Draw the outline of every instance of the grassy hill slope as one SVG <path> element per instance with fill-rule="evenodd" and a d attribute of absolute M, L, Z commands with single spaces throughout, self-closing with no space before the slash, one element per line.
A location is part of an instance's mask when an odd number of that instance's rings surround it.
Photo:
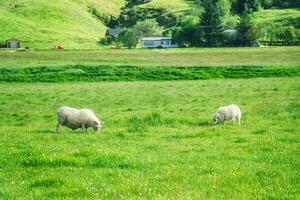
<path fill-rule="evenodd" d="M 11 38 L 21 39 L 23 47 L 28 46 L 34 48 L 50 49 L 55 44 L 59 44 L 68 49 L 77 48 L 82 49 L 99 47 L 96 42 L 104 35 L 106 28 L 105 24 L 100 20 L 93 16 L 91 12 L 91 7 L 96 10 L 98 15 L 109 16 L 118 16 L 122 7 L 125 5 L 126 0 L 67 0 L 55 1 L 50 3 L 44 0 L 0 0 L 0 43 Z M 276 10 L 278 9 L 271 9 L 258 12 L 254 17 L 260 24 L 272 24 L 275 22 L 280 25 L 295 24 L 299 24 L 300 10 L 294 9 Z M 170 13 L 183 13 L 188 14 L 185 11 L 195 8 L 195 2 L 187 0 L 154 0 L 150 2 L 136 7 L 141 8 L 159 8 L 166 9 Z"/>
<path fill-rule="evenodd" d="M 10 38 L 16 38 L 21 40 L 23 45 L 21 46 L 28 46 L 36 48 L 50 48 L 55 44 L 60 44 L 67 48 L 95 48 L 100 37 L 103 37 L 106 29 L 105 25 L 99 20 L 94 17 L 89 10 L 91 6 L 96 9 L 99 14 L 116 16 L 120 13 L 120 9 L 125 5 L 125 0 L 112 0 L 108 1 L 104 0 L 64 0 L 51 2 L 36 0 L 0 0 L 0 43 Z M 170 7 L 170 9 L 178 10 L 178 6 L 184 9 L 188 7 L 188 3 L 183 0 L 169 1 L 164 2 L 156 0 L 143 6 L 156 7 L 168 7 L 168 5 L 175 5 Z"/>
<path fill-rule="evenodd" d="M 28 46 L 42 48 L 49 48 L 55 44 L 60 44 L 68 48 L 80 48 L 95 47 L 98 39 L 103 36 L 106 28 L 102 22 L 93 17 L 88 8 L 92 5 L 97 8 L 102 12 L 117 15 L 120 9 L 123 5 L 125 1 L 115 0 L 110 1 L 100 0 L 64 0 L 51 2 L 36 0 L 20 0 L 15 3 L 11 3 L 11 0 L 0 0 L 0 42 L 10 38 L 18 38 L 23 42 L 23 46 Z"/>
<path fill-rule="evenodd" d="M 167 8 L 173 11 L 182 11 L 190 8 L 195 4 L 191 1 L 183 0 L 162 0 L 154 0 L 146 4 L 140 6 L 143 7 L 154 7 L 163 8 Z"/>
<path fill-rule="evenodd" d="M 268 9 L 266 10 L 260 10 L 259 12 L 255 12 L 252 17 L 252 21 L 253 20 L 259 25 L 263 27 L 272 26 L 282 27 L 285 26 L 294 26 L 294 27 L 299 29 L 300 27 L 300 9 Z"/>

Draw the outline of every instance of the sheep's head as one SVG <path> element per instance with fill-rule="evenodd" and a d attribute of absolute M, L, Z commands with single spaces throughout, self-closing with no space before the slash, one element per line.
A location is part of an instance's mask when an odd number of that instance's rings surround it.
<path fill-rule="evenodd" d="M 213 117 L 213 122 L 216 124 L 221 121 L 221 117 L 219 113 L 215 113 Z"/>
<path fill-rule="evenodd" d="M 92 127 L 94 130 L 94 131 L 98 132 L 102 127 L 104 123 L 103 121 L 98 121 L 100 122 L 92 122 Z"/>

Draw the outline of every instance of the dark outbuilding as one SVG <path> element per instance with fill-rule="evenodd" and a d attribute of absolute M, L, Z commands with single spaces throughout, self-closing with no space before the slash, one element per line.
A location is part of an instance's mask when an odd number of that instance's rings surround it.
<path fill-rule="evenodd" d="M 113 36 L 113 37 L 117 36 L 125 30 L 121 28 L 116 28 L 114 29 L 107 29 L 105 36 Z"/>
<path fill-rule="evenodd" d="M 6 48 L 20 48 L 21 46 L 21 41 L 17 39 L 8 39 L 10 40 L 6 40 L 5 45 L 6 43 Z"/>

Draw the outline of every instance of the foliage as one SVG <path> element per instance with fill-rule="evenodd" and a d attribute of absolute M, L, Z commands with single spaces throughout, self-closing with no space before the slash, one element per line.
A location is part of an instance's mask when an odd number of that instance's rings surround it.
<path fill-rule="evenodd" d="M 251 23 L 255 23 L 258 27 L 261 34 L 260 40 L 267 41 L 271 46 L 279 42 L 286 45 L 293 44 L 293 45 L 297 44 L 295 34 L 286 34 L 288 27 L 294 27 L 293 32 L 297 33 L 300 27 L 300 16 L 298 12 L 292 9 L 285 9 L 281 10 L 273 9 L 268 10 L 262 10 L 258 12 L 251 14 Z M 291 36 L 290 40 L 295 42 L 287 42 L 289 36 Z"/>
<path fill-rule="evenodd" d="M 111 45 L 116 41 L 116 37 L 110 36 L 105 36 L 105 37 L 100 39 L 99 42 L 100 44 L 105 45 Z"/>
<path fill-rule="evenodd" d="M 131 8 L 124 8 L 115 23 L 121 27 L 131 27 L 135 25 L 138 21 L 143 21 L 147 19 L 154 19 L 158 22 L 159 26 L 170 27 L 175 26 L 178 20 L 178 19 L 177 15 L 171 12 L 165 8 L 159 8 L 145 7 L 147 8 L 141 7 L 135 7 Z"/>
<path fill-rule="evenodd" d="M 212 0 L 206 0 L 204 3 L 204 12 L 201 18 L 201 27 L 203 28 L 204 36 L 203 34 L 205 46 L 212 47 L 219 46 L 221 45 L 223 40 L 224 40 L 222 22 L 219 4 L 218 5 L 218 0 L 210 1 Z"/>
<path fill-rule="evenodd" d="M 239 36 L 238 37 L 238 41 L 240 45 L 244 45 L 248 46 L 252 45 L 253 42 L 257 42 L 259 39 L 261 35 L 261 30 L 259 26 L 253 21 L 252 22 L 251 17 L 249 14 L 245 13 L 242 17 L 240 23 L 238 27 Z"/>
<path fill-rule="evenodd" d="M 233 3 L 233 10 L 238 13 L 241 14 L 245 14 L 245 13 L 249 14 L 259 10 L 260 6 L 260 0 L 234 0 Z"/>
<path fill-rule="evenodd" d="M 118 37 L 119 37 L 120 41 L 125 47 L 130 48 L 128 49 L 134 48 L 136 47 L 139 41 L 140 35 L 140 34 L 137 30 L 133 29 L 126 29 L 126 30 L 121 33 L 120 33 Z"/>
<path fill-rule="evenodd" d="M 191 16 L 184 18 L 173 31 L 172 37 L 179 45 L 180 46 L 184 46 L 193 47 L 200 46 L 201 42 L 201 38 L 203 38 L 203 32 L 199 27 L 199 17 L 195 16 Z"/>
<path fill-rule="evenodd" d="M 227 16 L 231 14 L 230 11 L 231 13 L 231 0 L 219 0 L 218 4 L 220 8 L 220 13 L 222 17 L 223 17 Z"/>
<path fill-rule="evenodd" d="M 151 2 L 153 0 L 126 0 L 127 2 L 126 7 L 129 8 L 139 5 Z"/>
<path fill-rule="evenodd" d="M 146 19 L 146 20 L 141 22 L 137 22 L 137 24 L 133 26 L 133 30 L 134 29 L 139 32 L 141 37 L 145 37 L 160 36 L 162 35 L 163 29 L 164 28 L 160 27 L 156 21 L 157 20 L 151 19 Z"/>
<path fill-rule="evenodd" d="M 258 26 L 254 23 L 250 23 L 249 28 L 246 34 L 246 37 L 248 41 L 250 44 L 254 42 L 257 42 L 259 40 L 260 36 L 260 30 Z"/>
<path fill-rule="evenodd" d="M 288 26 L 285 30 L 283 34 L 283 37 L 284 41 L 288 44 L 286 45 L 291 45 L 292 43 L 297 41 L 298 33 L 296 29 L 294 29 L 296 28 L 292 26 Z"/>
<path fill-rule="evenodd" d="M 183 28 L 179 28 L 175 29 L 172 36 L 175 41 L 182 47 L 199 47 L 201 44 L 201 38 L 203 38 L 203 33 L 201 29 L 198 28 L 200 27 L 181 27 Z"/>

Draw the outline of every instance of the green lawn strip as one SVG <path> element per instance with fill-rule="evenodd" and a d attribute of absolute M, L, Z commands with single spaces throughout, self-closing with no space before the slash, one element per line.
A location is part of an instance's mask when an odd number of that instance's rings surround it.
<path fill-rule="evenodd" d="M 278 67 L 254 66 L 243 66 L 221 67 L 148 67 L 126 66 L 91 66 L 76 65 L 72 66 L 44 67 L 20 68 L 10 69 L 4 68 L 0 69 L 0 82 L 68 82 L 77 81 L 86 82 L 109 81 L 140 81 L 173 80 L 193 80 L 223 78 L 245 78 L 268 77 L 289 77 L 300 76 L 300 67 L 286 67 L 282 68 Z"/>

